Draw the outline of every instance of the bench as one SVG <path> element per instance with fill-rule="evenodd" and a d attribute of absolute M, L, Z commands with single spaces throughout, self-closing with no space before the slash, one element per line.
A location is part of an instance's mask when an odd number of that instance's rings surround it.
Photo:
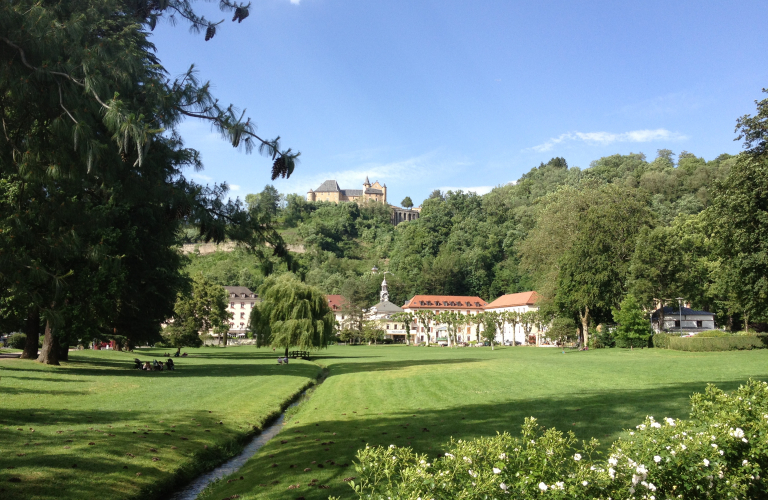
<path fill-rule="evenodd" d="M 310 358 L 310 353 L 307 351 L 300 351 L 296 350 L 298 351 L 292 351 L 289 353 L 289 357 L 295 358 L 299 358 L 307 360 L 311 359 Z"/>

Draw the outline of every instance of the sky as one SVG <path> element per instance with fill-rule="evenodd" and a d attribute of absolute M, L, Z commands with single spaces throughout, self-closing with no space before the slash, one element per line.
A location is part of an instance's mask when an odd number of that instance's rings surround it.
<path fill-rule="evenodd" d="M 202 121 L 186 120 L 179 129 L 187 145 L 201 151 L 206 170 L 188 175 L 203 184 L 228 182 L 232 198 L 260 191 L 271 183 L 281 192 L 305 194 L 327 179 L 336 179 L 342 189 L 360 189 L 366 176 L 387 185 L 389 202 L 397 205 L 407 195 L 418 205 L 435 189 L 485 192 L 520 178 L 526 172 L 553 157 L 564 157 L 570 166 L 586 167 L 601 156 L 642 152 L 653 160 L 657 150 L 688 151 L 707 160 L 742 150 L 733 133 L 737 117 L 753 112 L 764 87 L 768 87 L 767 40 L 764 30 L 768 1 L 651 1 L 633 2 L 393 0 L 252 0 L 249 17 L 239 24 L 218 10 L 218 2 L 196 2 L 194 7 L 212 21 L 224 20 L 212 41 L 188 31 L 186 24 L 159 24 L 150 38 L 170 76 L 178 76 L 194 64 L 202 80 L 209 80 L 218 99 L 244 109 L 264 138 L 281 137 L 282 146 L 301 151 L 300 162 L 291 178 L 270 181 L 271 160 L 234 149 Z"/>

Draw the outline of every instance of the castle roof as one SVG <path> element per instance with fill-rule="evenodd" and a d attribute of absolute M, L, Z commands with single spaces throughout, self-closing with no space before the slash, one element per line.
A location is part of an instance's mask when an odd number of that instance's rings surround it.
<path fill-rule="evenodd" d="M 364 185 L 370 185 L 369 179 L 367 175 L 365 181 Z"/>
<path fill-rule="evenodd" d="M 363 190 L 353 189 L 343 189 L 345 190 L 340 190 L 341 194 L 348 197 L 357 197 L 362 196 L 363 192 Z"/>
<path fill-rule="evenodd" d="M 366 194 L 383 194 L 383 191 L 379 189 L 372 188 L 368 188 L 364 190 Z"/>
<path fill-rule="evenodd" d="M 340 191 L 338 183 L 334 180 L 326 180 L 314 191 L 319 192 L 336 192 Z"/>

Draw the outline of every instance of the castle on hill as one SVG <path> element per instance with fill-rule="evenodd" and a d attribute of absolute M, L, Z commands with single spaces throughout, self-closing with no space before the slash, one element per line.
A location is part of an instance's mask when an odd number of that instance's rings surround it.
<path fill-rule="evenodd" d="M 310 189 L 307 195 L 307 201 L 326 201 L 338 203 L 355 201 L 359 202 L 374 201 L 385 203 L 387 202 L 387 189 L 386 184 L 381 184 L 377 181 L 372 185 L 367 176 L 363 185 L 363 189 L 341 189 L 335 180 L 326 180 L 314 191 Z"/>

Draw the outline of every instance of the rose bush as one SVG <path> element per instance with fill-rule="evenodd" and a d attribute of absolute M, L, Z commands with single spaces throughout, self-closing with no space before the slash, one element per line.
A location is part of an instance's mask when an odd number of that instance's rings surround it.
<path fill-rule="evenodd" d="M 565 434 L 554 429 L 544 429 L 532 418 L 525 419 L 520 438 L 507 433 L 466 441 L 451 441 L 448 453 L 433 460 L 408 448 L 390 447 L 367 447 L 357 453 L 357 479 L 350 483 L 359 498 L 374 499 L 543 499 L 663 499 L 768 498 L 768 487 L 764 478 L 768 460 L 768 383 L 751 380 L 730 395 L 712 386 L 692 397 L 692 411 L 689 420 L 648 417 L 633 430 L 629 430 L 611 446 L 607 458 L 599 457 L 597 440 L 579 443 L 572 432 Z"/>

